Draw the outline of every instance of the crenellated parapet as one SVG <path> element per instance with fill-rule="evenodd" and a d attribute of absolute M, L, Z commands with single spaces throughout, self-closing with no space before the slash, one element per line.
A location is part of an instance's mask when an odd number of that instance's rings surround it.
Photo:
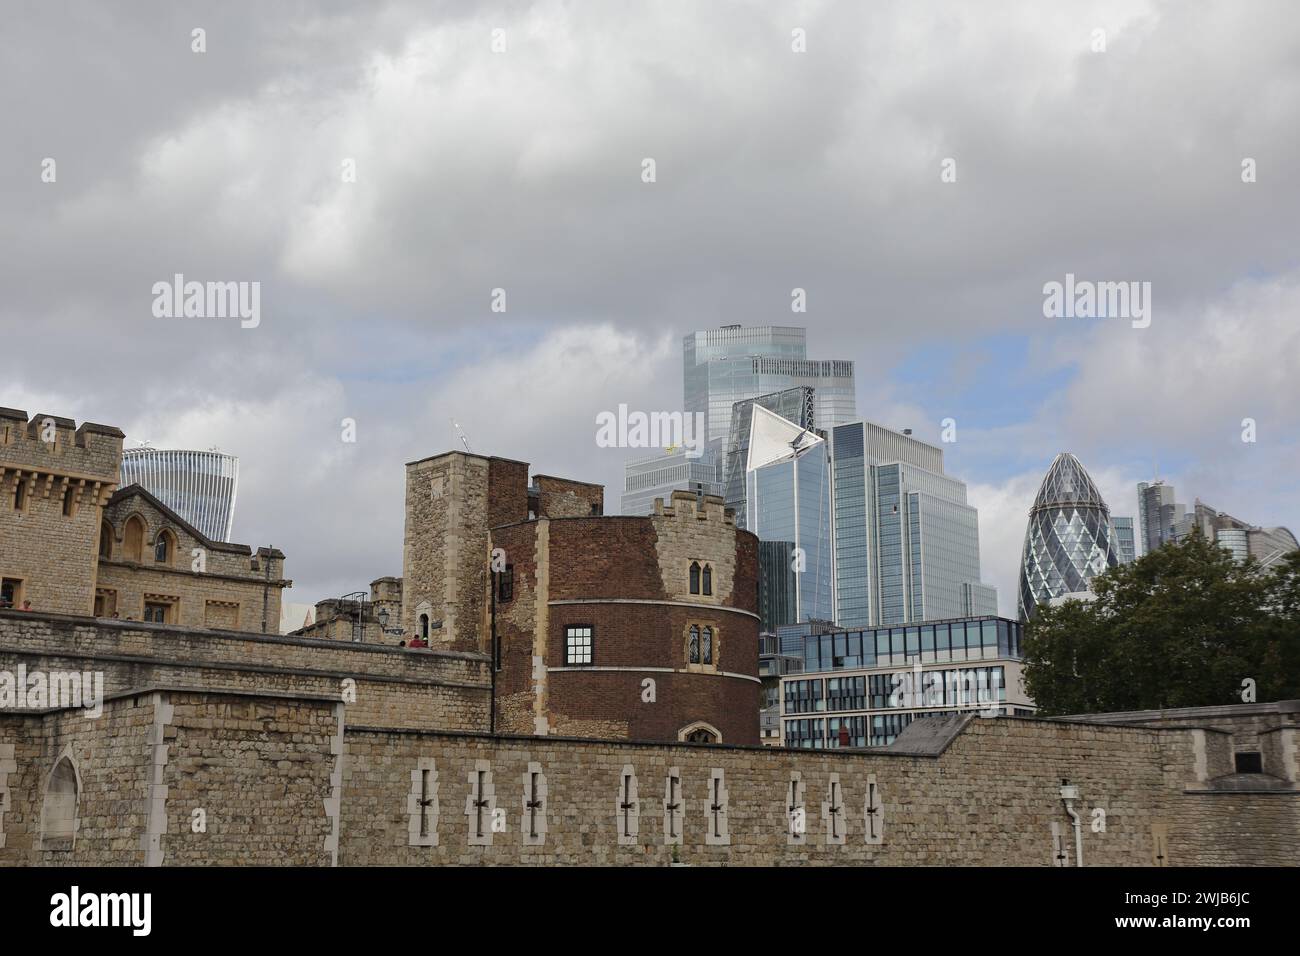
<path fill-rule="evenodd" d="M 28 416 L 25 411 L 0 407 L 0 489 L 7 499 L 18 496 L 20 484 L 25 485 L 22 496 L 62 502 L 71 490 L 77 506 L 102 506 L 118 487 L 124 434 L 116 427 L 86 422 L 79 426 L 71 419 L 43 413 Z"/>

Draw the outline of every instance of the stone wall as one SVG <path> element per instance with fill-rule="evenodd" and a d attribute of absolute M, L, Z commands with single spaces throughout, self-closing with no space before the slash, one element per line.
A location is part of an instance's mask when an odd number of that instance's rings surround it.
<path fill-rule="evenodd" d="M 20 582 L 15 595 L 15 607 L 30 599 L 34 608 L 75 614 L 92 612 L 101 509 L 119 481 L 122 431 L 85 422 L 79 429 L 68 419 L 38 413 L 28 423 L 25 412 L 0 407 L 0 578 Z M 16 509 L 18 485 L 23 487 L 22 506 Z"/>
<path fill-rule="evenodd" d="M 8 809 L 1 819 L 0 865 L 193 865 L 217 863 L 248 865 L 327 865 L 334 860 L 330 844 L 337 827 L 336 788 L 341 705 L 331 701 L 167 690 L 143 690 L 106 702 L 102 716 L 91 720 L 76 710 L 0 719 L 0 754 L 12 746 L 14 770 L 7 775 Z M 74 838 L 53 840 L 41 814 L 51 815 L 45 792 L 54 766 L 66 757 L 74 766 L 77 784 Z"/>
<path fill-rule="evenodd" d="M 136 485 L 115 494 L 104 510 L 97 587 L 101 616 L 111 617 L 114 612 L 125 620 L 144 620 L 146 601 L 167 604 L 168 623 L 184 626 L 278 633 L 282 589 L 292 584 L 284 578 L 284 555 L 275 549 L 259 548 L 255 555 L 249 546 L 207 540 Z M 129 523 L 142 529 L 137 551 L 131 551 L 127 545 Z M 160 535 L 168 536 L 166 560 L 157 561 L 155 546 Z"/>
<path fill-rule="evenodd" d="M 956 718 L 928 723 L 929 736 L 912 733 L 904 746 L 875 751 L 816 751 L 483 735 L 348 725 L 350 709 L 325 698 L 141 687 L 107 703 L 99 720 L 74 711 L 0 715 L 0 865 L 132 865 L 235 864 L 342 865 L 569 864 L 662 865 L 676 857 L 691 865 L 1050 865 L 1075 862 L 1073 832 L 1058 790 L 1063 780 L 1078 788 L 1086 865 L 1241 865 L 1300 865 L 1300 790 L 1209 794 L 1190 789 L 1198 774 L 1193 731 L 1025 718 Z M 41 840 L 50 774 L 65 755 L 76 763 L 77 789 L 75 843 Z M 1104 811 L 1104 831 L 1092 828 Z"/>
<path fill-rule="evenodd" d="M 409 727 L 481 730 L 487 726 L 490 703 L 490 677 L 487 659 L 480 655 L 270 636 L 258 636 L 184 629 L 161 625 L 0 611 L 0 670 L 14 671 L 23 663 L 29 672 L 66 670 L 103 672 L 105 692 L 111 694 L 142 686 L 164 685 L 285 694 L 304 693 L 347 702 L 351 720 Z"/>
<path fill-rule="evenodd" d="M 401 625 L 405 633 L 418 635 L 420 614 L 426 614 L 431 622 L 442 621 L 442 627 L 429 633 L 431 646 L 462 650 L 482 650 L 485 584 L 488 564 L 488 458 L 451 453 L 407 465 L 403 570 L 403 599 Z"/>
<path fill-rule="evenodd" d="M 1054 865 L 1053 823 L 1065 834 L 1068 864 L 1075 865 L 1073 831 L 1058 791 L 1063 778 L 1079 788 L 1085 865 L 1300 865 L 1300 793 L 1192 795 L 1182 789 L 1193 772 L 1189 731 L 1102 726 L 1023 718 L 959 719 L 964 726 L 941 753 L 807 751 L 453 735 L 348 728 L 340 862 L 346 865 L 549 864 L 665 864 L 674 856 L 665 807 L 670 772 L 676 778 L 674 802 L 684 803 L 678 856 L 689 864 Z M 803 840 L 790 834 L 789 806 L 803 807 Z M 484 820 L 496 819 L 501 830 L 479 839 Z M 623 803 L 636 821 L 629 836 L 622 823 Z M 1105 832 L 1092 831 L 1097 809 L 1104 811 Z M 420 820 L 420 799 L 429 800 L 429 819 Z M 626 799 L 628 775 L 634 776 L 634 799 Z"/>

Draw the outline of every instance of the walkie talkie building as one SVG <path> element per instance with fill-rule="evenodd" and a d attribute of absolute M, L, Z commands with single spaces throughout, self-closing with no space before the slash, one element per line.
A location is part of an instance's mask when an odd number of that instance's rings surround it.
<path fill-rule="evenodd" d="M 1020 576 L 1019 611 L 1022 622 L 1030 620 L 1040 604 L 1065 595 L 1087 593 L 1091 578 L 1120 563 L 1109 511 L 1097 487 L 1077 458 L 1068 452 L 1056 456 L 1043 481 L 1031 510 L 1025 539 Z"/>
<path fill-rule="evenodd" d="M 170 450 L 145 447 L 123 451 L 122 461 L 122 487 L 137 483 L 155 496 L 212 541 L 226 542 L 230 540 L 238 481 L 238 458 L 214 451 Z"/>

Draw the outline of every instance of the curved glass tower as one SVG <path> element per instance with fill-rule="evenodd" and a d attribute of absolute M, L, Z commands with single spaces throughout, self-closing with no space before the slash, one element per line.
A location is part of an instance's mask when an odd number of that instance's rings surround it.
<path fill-rule="evenodd" d="M 1108 508 L 1096 486 L 1078 459 L 1068 453 L 1061 453 L 1055 458 L 1042 483 L 1030 512 L 1023 552 L 1019 586 L 1019 613 L 1023 622 L 1031 619 L 1039 603 L 1071 593 L 1086 592 L 1091 578 L 1118 564 L 1119 560 Z"/>
<path fill-rule="evenodd" d="M 144 447 L 124 451 L 122 461 L 122 487 L 138 483 L 212 541 L 226 542 L 230 540 L 238 478 L 238 458 L 214 451 L 169 450 Z"/>

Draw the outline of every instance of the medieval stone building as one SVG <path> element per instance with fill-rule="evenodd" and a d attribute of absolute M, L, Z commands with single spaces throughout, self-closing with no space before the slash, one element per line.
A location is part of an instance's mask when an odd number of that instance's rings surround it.
<path fill-rule="evenodd" d="M 418 651 L 351 633 L 280 636 L 260 629 L 283 558 L 271 549 L 222 552 L 135 489 L 115 494 L 120 431 L 7 412 L 3 421 L 0 571 L 33 610 L 0 608 L 0 865 L 235 865 L 663 864 L 675 858 L 697 864 L 1297 865 L 1300 855 L 1300 701 L 1065 719 L 965 715 L 915 720 L 890 748 L 807 751 L 757 746 L 755 546 L 715 499 L 676 495 L 647 518 L 604 517 L 598 487 L 538 475 L 530 484 L 524 463 L 453 453 L 409 465 L 404 578 L 375 581 L 370 597 L 433 645 Z M 185 563 L 186 550 L 208 552 L 204 571 Z M 94 617 L 97 588 L 101 612 L 116 600 L 119 617 Z"/>
<path fill-rule="evenodd" d="M 292 585 L 284 576 L 284 554 L 275 549 L 211 541 L 138 484 L 118 490 L 124 434 L 117 428 L 53 417 L 0 407 L 0 606 L 153 622 L 205 628 L 278 633 L 282 589 Z"/>

